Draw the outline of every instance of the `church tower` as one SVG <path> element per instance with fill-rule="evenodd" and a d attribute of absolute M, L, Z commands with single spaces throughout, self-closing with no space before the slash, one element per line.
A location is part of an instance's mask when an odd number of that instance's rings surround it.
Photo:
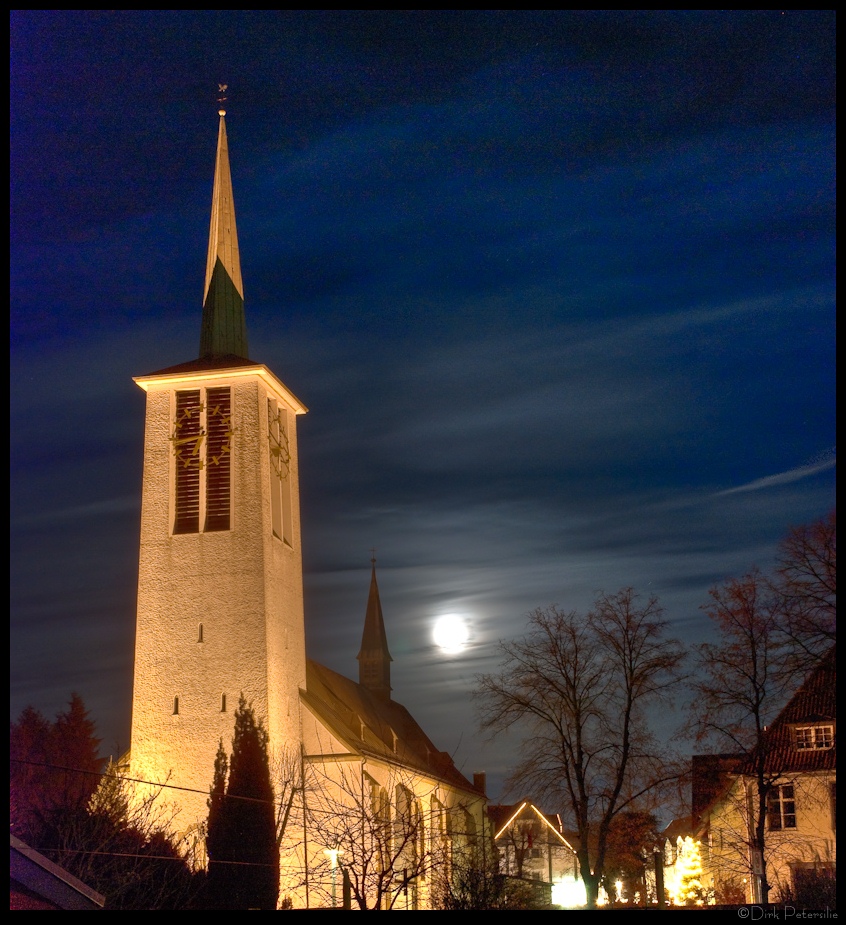
<path fill-rule="evenodd" d="M 301 741 L 299 692 L 306 682 L 296 418 L 307 409 L 267 367 L 248 358 L 242 283 L 224 111 L 220 113 L 199 358 L 134 379 L 147 394 L 131 747 L 131 776 L 199 792 L 170 791 L 184 808 L 178 823 L 184 830 L 204 815 L 218 741 L 229 751 L 239 697 L 243 693 L 269 731 L 271 751 Z"/>

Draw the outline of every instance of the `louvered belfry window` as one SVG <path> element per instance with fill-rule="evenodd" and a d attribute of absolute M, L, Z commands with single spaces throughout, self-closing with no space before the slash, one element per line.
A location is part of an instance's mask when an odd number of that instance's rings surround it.
<path fill-rule="evenodd" d="M 206 455 L 206 531 L 228 530 L 230 526 L 231 424 L 231 393 L 228 387 L 208 388 L 206 398 L 207 442 Z"/>
<path fill-rule="evenodd" d="M 199 389 L 176 392 L 176 414 L 174 423 L 173 442 L 175 461 L 175 511 L 174 534 L 199 533 L 200 493 L 200 478 L 203 465 L 203 452 L 202 403 Z"/>
<path fill-rule="evenodd" d="M 267 404 L 271 483 L 270 489 L 272 533 L 287 544 L 292 545 L 291 474 L 291 456 L 289 440 L 288 413 L 285 407 L 277 403 L 274 399 L 268 398 Z"/>
<path fill-rule="evenodd" d="M 175 481 L 175 512 L 173 533 L 178 534 L 196 533 L 205 532 L 230 530 L 231 516 L 231 450 L 233 429 L 231 422 L 231 391 L 229 387 L 217 387 L 204 390 L 186 390 L 176 392 L 174 425 L 171 440 L 173 446 Z"/>

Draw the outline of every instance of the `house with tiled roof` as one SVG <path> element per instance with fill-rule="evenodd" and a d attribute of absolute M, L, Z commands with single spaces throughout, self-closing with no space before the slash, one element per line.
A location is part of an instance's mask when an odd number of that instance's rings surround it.
<path fill-rule="evenodd" d="M 548 891 L 548 903 L 559 902 L 558 895 L 563 888 L 571 894 L 573 886 L 579 883 L 578 861 L 572 839 L 565 834 L 559 814 L 546 814 L 530 799 L 526 798 L 513 804 L 497 804 L 488 806 L 488 815 L 491 820 L 494 842 L 498 855 L 500 872 L 510 877 L 546 884 Z"/>
<path fill-rule="evenodd" d="M 799 901 L 815 906 L 815 895 L 822 906 L 836 875 L 836 656 L 834 646 L 809 676 L 765 732 L 761 751 L 741 756 L 701 756 L 702 760 L 713 759 L 710 772 L 699 775 L 712 792 L 699 798 L 694 826 L 703 851 L 704 881 L 718 900 L 741 895 L 746 903 Z M 765 793 L 764 852 L 752 851 L 752 835 L 758 823 L 758 781 L 762 780 Z M 768 897 L 762 897 L 761 883 L 764 873 L 770 888 Z M 723 789 L 713 795 L 714 780 L 725 779 Z"/>

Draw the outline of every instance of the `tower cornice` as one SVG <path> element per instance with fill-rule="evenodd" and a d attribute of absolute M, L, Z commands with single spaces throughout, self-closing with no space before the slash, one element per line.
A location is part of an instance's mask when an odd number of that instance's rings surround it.
<path fill-rule="evenodd" d="M 133 381 L 146 392 L 166 390 L 183 386 L 189 382 L 193 384 L 213 381 L 218 382 L 224 380 L 229 382 L 257 377 L 273 392 L 298 414 L 306 414 L 308 409 L 264 364 L 222 366 L 210 369 L 208 363 L 200 364 L 198 360 L 188 363 L 143 376 L 133 377 Z"/>

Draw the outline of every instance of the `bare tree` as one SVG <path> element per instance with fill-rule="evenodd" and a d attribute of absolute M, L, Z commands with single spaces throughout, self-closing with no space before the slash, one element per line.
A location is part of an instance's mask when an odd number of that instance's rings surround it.
<path fill-rule="evenodd" d="M 499 672 L 479 676 L 477 693 L 482 728 L 494 733 L 518 724 L 529 733 L 523 748 L 524 758 L 511 779 L 534 787 L 539 794 L 564 801 L 579 839 L 577 854 L 589 906 L 595 906 L 603 873 L 610 827 L 620 812 L 650 808 L 649 799 L 661 786 L 677 779 L 680 772 L 651 734 L 646 710 L 670 698 L 680 680 L 684 654 L 679 642 L 666 636 L 667 625 L 656 597 L 642 601 L 630 587 L 611 595 L 601 594 L 588 615 L 562 611 L 553 606 L 530 614 L 528 634 L 516 641 L 499 643 L 503 659 Z"/>
<path fill-rule="evenodd" d="M 836 512 L 832 512 L 825 517 L 811 524 L 792 529 L 780 544 L 773 585 L 780 607 L 780 627 L 788 641 L 786 665 L 791 674 L 807 674 L 836 640 Z"/>
<path fill-rule="evenodd" d="M 639 811 L 627 811 L 616 816 L 609 830 L 605 869 L 605 890 L 610 895 L 614 894 L 613 882 L 620 880 L 623 885 L 623 892 L 630 902 L 647 905 L 649 888 L 647 872 L 653 866 L 655 849 L 661 843 L 657 818 L 651 813 Z"/>
<path fill-rule="evenodd" d="M 484 854 L 477 850 L 460 850 L 453 852 L 448 865 L 436 866 L 434 873 L 434 904 L 437 909 L 445 911 L 501 911 L 536 910 L 549 905 L 542 891 L 549 886 L 539 881 L 530 881 L 507 875 L 501 871 L 495 850 Z"/>
<path fill-rule="evenodd" d="M 711 603 L 703 607 L 717 631 L 719 641 L 698 646 L 699 669 L 693 718 L 697 741 L 712 741 L 748 760 L 753 786 L 750 793 L 738 791 L 734 798 L 738 803 L 736 817 L 740 822 L 724 833 L 740 849 L 733 852 L 737 857 L 749 859 L 748 869 L 740 872 L 758 879 L 760 901 L 766 902 L 770 888 L 765 863 L 767 802 L 770 793 L 781 777 L 781 769 L 774 770 L 768 760 L 767 726 L 784 701 L 786 679 L 780 669 L 783 653 L 778 596 L 773 594 L 771 586 L 756 569 L 739 579 L 732 579 L 710 591 Z"/>
<path fill-rule="evenodd" d="M 108 909 L 141 910 L 197 908 L 193 905 L 201 894 L 202 880 L 190 867 L 190 859 L 197 846 L 192 842 L 197 835 L 176 836 L 174 823 L 179 810 L 163 800 L 163 786 L 143 784 L 123 777 L 120 768 L 111 763 L 84 813 L 70 813 L 56 819 L 51 843 L 43 849 L 43 853 L 103 894 Z"/>
<path fill-rule="evenodd" d="M 296 798 L 303 791 L 303 777 L 301 757 L 298 749 L 291 747 L 285 747 L 274 751 L 271 760 L 271 775 L 276 801 L 276 845 L 280 848 L 286 836 Z"/>
<path fill-rule="evenodd" d="M 767 901 L 773 887 L 784 893 L 784 883 L 774 882 L 769 860 L 789 856 L 793 844 L 801 856 L 804 850 L 795 828 L 797 802 L 801 799 L 806 809 L 829 798 L 824 786 L 820 796 L 818 785 L 827 765 L 818 762 L 817 773 L 804 779 L 783 710 L 787 694 L 804 688 L 811 679 L 822 687 L 813 709 L 815 717 L 823 703 L 830 703 L 833 718 L 834 650 L 836 631 L 836 517 L 834 512 L 812 524 L 792 529 L 781 543 L 774 573 L 764 576 L 755 568 L 739 579 L 731 579 L 710 591 L 711 603 L 703 607 L 717 631 L 717 643 L 699 646 L 699 675 L 693 720 L 698 741 L 708 741 L 734 755 L 734 770 L 722 798 L 723 803 L 714 855 L 721 876 L 753 882 L 755 901 Z"/>
<path fill-rule="evenodd" d="M 441 822 L 431 808 L 431 793 L 420 794 L 420 782 L 398 768 L 379 780 L 367 773 L 362 761 L 354 761 L 345 766 L 334 764 L 328 768 L 317 762 L 310 763 L 306 773 L 306 797 L 305 826 L 309 848 L 308 877 L 310 895 L 326 906 L 341 907 L 347 891 L 350 904 L 362 910 L 385 910 L 420 907 L 426 879 L 436 858 L 442 859 L 446 843 L 439 837 Z"/>

